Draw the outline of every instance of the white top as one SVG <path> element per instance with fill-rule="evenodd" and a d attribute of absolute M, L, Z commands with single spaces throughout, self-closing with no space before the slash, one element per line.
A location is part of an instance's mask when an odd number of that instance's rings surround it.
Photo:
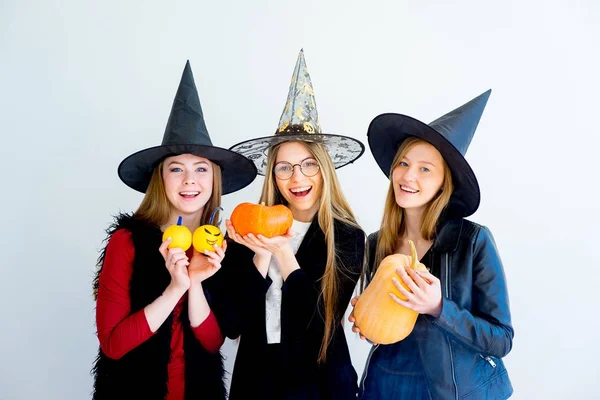
<path fill-rule="evenodd" d="M 266 294 L 266 301 L 265 305 L 266 317 L 266 329 L 267 341 L 269 344 L 274 343 L 280 343 L 281 337 L 281 315 L 282 287 L 283 281 L 278 264 L 274 256 L 272 255 L 267 275 L 271 278 L 272 282 Z M 292 229 L 294 233 L 290 241 L 293 252 L 296 253 L 303 239 L 312 222 L 302 222 L 293 220 Z"/>

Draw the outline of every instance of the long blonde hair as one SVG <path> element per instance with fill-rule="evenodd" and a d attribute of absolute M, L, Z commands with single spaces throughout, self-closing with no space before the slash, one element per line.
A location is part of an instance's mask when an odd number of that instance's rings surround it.
<path fill-rule="evenodd" d="M 405 233 L 404 214 L 404 209 L 396 203 L 392 174 L 395 169 L 410 150 L 417 145 L 430 143 L 418 138 L 410 137 L 404 141 L 398 150 L 391 166 L 389 175 L 390 181 L 386 198 L 384 211 L 377 241 L 372 273 L 374 274 L 378 266 L 385 257 L 393 253 L 397 247 L 399 237 Z M 454 188 L 451 172 L 445 160 L 443 162 L 444 176 L 441 190 L 428 204 L 423 215 L 421 223 L 421 234 L 424 239 L 428 240 L 432 240 L 436 233 L 436 227 L 439 219 L 442 213 L 448 204 Z"/>
<path fill-rule="evenodd" d="M 171 204 L 167 197 L 165 190 L 162 173 L 164 161 L 163 159 L 154 170 L 144 197 L 134 216 L 151 223 L 161 226 L 167 223 L 169 219 L 171 211 Z M 209 160 L 213 171 L 213 175 L 212 194 L 204 207 L 200 221 L 200 225 L 209 223 L 210 216 L 213 210 L 221 206 L 222 184 L 221 171 L 220 166 Z M 214 220 L 218 221 L 217 217 L 221 211 L 216 211 Z"/>
<path fill-rule="evenodd" d="M 326 361 L 327 349 L 331 341 L 337 324 L 335 312 L 338 305 L 341 275 L 347 273 L 347 269 L 340 261 L 336 251 L 334 229 L 334 219 L 360 229 L 353 212 L 343 193 L 331 158 L 323 144 L 315 142 L 305 142 L 299 141 L 313 156 L 319 164 L 323 182 L 318 211 L 318 221 L 320 229 L 324 232 L 327 250 L 327 257 L 325 271 L 321 281 L 321 294 L 325 307 L 325 330 L 318 358 L 319 363 Z M 272 147 L 268 154 L 265 178 L 260 199 L 265 205 L 288 204 L 278 188 L 273 173 L 273 169 L 281 143 Z"/>

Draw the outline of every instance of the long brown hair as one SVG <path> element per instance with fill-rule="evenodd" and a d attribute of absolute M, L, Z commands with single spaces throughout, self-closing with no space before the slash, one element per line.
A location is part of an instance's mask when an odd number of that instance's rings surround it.
<path fill-rule="evenodd" d="M 418 138 L 410 137 L 404 141 L 398 150 L 391 166 L 389 175 L 390 181 L 386 198 L 384 211 L 377 241 L 372 273 L 374 274 L 378 266 L 385 257 L 393 253 L 397 247 L 399 237 L 405 233 L 404 214 L 404 209 L 396 204 L 392 175 L 393 171 L 412 148 L 419 144 L 429 144 L 428 142 Z M 431 240 L 434 238 L 437 224 L 442 213 L 448 204 L 451 196 L 454 189 L 451 172 L 445 160 L 443 162 L 444 178 L 441 190 L 428 204 L 423 214 L 421 226 L 421 234 L 424 239 Z"/>
<path fill-rule="evenodd" d="M 327 350 L 337 324 L 335 312 L 338 306 L 341 274 L 347 274 L 347 269 L 340 261 L 336 251 L 334 229 L 334 219 L 360 229 L 353 212 L 343 193 L 330 155 L 320 142 L 300 142 L 314 157 L 319 164 L 323 182 L 319 205 L 317 213 L 319 226 L 325 235 L 327 251 L 327 257 L 325 271 L 321 281 L 321 294 L 325 307 L 325 330 L 317 362 L 322 363 L 326 360 Z M 273 169 L 281 143 L 270 149 L 268 154 L 265 178 L 260 199 L 265 205 L 288 204 L 278 188 L 273 173 Z"/>
<path fill-rule="evenodd" d="M 134 216 L 151 223 L 161 226 L 167 223 L 169 219 L 171 211 L 171 204 L 168 199 L 165 190 L 162 173 L 164 163 L 163 159 L 154 170 L 147 190 L 141 204 L 135 212 Z M 207 203 L 205 204 L 200 221 L 200 225 L 209 223 L 210 216 L 213 210 L 221 206 L 222 184 L 221 171 L 220 166 L 209 160 L 213 171 L 213 176 L 212 193 Z M 219 210 L 215 215 L 215 221 L 219 221 L 217 217 L 220 213 Z"/>

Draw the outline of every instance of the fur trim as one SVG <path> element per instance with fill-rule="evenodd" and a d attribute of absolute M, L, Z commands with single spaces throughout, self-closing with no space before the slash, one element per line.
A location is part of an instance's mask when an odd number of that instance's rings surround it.
<path fill-rule="evenodd" d="M 94 378 L 93 400 L 138 398 L 148 400 L 164 400 L 167 393 L 168 365 L 171 354 L 171 332 L 173 315 L 171 314 L 152 337 L 117 360 L 110 359 L 99 349 L 91 372 Z M 94 298 L 97 297 L 98 283 L 106 253 L 106 246 L 115 232 L 121 228 L 130 231 L 135 252 L 133 264 L 133 272 L 130 284 L 131 312 L 136 313 L 161 295 L 170 282 L 170 276 L 164 265 L 164 261 L 158 250 L 162 240 L 162 233 L 158 226 L 139 220 L 131 214 L 119 214 L 107 230 L 107 238 L 99 256 L 97 272 L 93 282 Z M 206 351 L 195 338 L 188 319 L 187 302 L 185 302 L 180 316 L 184 334 L 185 374 L 185 399 L 225 399 L 227 395 L 223 379 L 224 375 L 223 357 L 221 353 L 212 354 Z"/>

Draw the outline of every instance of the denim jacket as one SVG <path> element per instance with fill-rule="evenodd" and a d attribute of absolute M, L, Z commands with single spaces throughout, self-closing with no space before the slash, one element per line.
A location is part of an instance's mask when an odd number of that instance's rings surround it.
<path fill-rule="evenodd" d="M 450 219 L 442 223 L 432 247 L 434 264 L 426 266 L 441 280 L 442 310 L 438 318 L 420 314 L 411 335 L 415 337 L 429 392 L 431 399 L 506 399 L 512 395 L 513 389 L 502 358 L 511 351 L 514 332 L 512 327 L 507 286 L 502 263 L 491 232 L 485 227 L 464 219 Z M 369 393 L 383 389 L 394 392 L 394 356 L 397 352 L 397 344 L 374 346 L 370 351 L 361 381 L 360 392 L 366 398 L 370 398 Z M 369 236 L 369 267 L 367 278 L 372 276 L 374 255 L 378 231 Z M 370 374 L 374 368 L 387 372 Z M 385 398 L 394 398 L 392 393 L 387 393 Z"/>

